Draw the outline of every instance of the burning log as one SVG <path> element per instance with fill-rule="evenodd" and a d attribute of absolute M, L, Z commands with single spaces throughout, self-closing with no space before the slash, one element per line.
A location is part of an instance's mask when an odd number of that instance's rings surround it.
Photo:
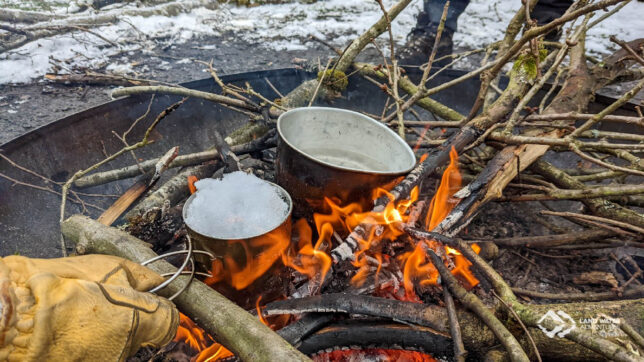
<path fill-rule="evenodd" d="M 174 301 L 178 308 L 192 319 L 198 321 L 203 328 L 243 360 L 254 361 L 308 361 L 309 359 L 294 348 L 254 317 L 202 282 L 192 281 L 185 291 L 178 296 Z M 144 242 L 120 230 L 103 225 L 87 217 L 76 215 L 65 220 L 61 225 L 63 235 L 70 241 L 74 243 L 79 254 L 105 254 L 119 256 L 139 263 L 157 256 Z M 176 281 L 161 291 L 161 295 L 168 297 L 181 290 L 190 279 L 186 276 L 179 276 Z M 176 268 L 164 261 L 159 261 L 148 266 L 157 273 L 176 273 Z"/>
<path fill-rule="evenodd" d="M 325 294 L 304 298 L 273 302 L 268 304 L 262 312 L 266 315 L 315 313 L 329 316 L 330 313 L 344 313 L 385 318 L 431 328 L 442 335 L 448 334 L 450 330 L 446 308 L 404 301 L 398 301 L 382 298 L 349 294 Z M 636 299 L 607 303 L 579 303 L 532 305 L 529 307 L 538 315 L 544 315 L 550 310 L 560 310 L 574 317 L 577 322 L 597 318 L 601 315 L 626 315 L 628 324 L 638 329 L 643 323 L 638 315 L 644 307 L 644 300 Z M 555 359 L 565 356 L 565 360 L 599 360 L 600 356 L 585 348 L 562 338 L 548 338 L 535 324 L 528 328 L 538 349 L 544 358 Z M 463 334 L 463 341 L 471 356 L 482 356 L 497 343 L 494 333 L 473 314 L 457 307 L 457 314 Z M 513 332 L 522 343 L 527 343 L 527 336 L 512 327 Z M 505 319 L 503 308 L 493 308 L 489 310 Z M 623 338 L 622 333 L 618 333 L 619 324 L 611 327 L 617 336 L 612 338 Z M 314 318 L 312 314 L 307 318 Z"/>

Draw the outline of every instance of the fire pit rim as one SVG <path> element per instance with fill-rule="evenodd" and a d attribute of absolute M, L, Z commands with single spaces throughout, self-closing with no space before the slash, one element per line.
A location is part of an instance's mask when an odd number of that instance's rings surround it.
<path fill-rule="evenodd" d="M 299 107 L 287 111 L 281 114 L 278 118 L 276 127 L 280 141 L 284 142 L 291 148 L 304 157 L 314 162 L 333 169 L 368 175 L 396 176 L 405 174 L 411 171 L 416 166 L 416 157 L 411 147 L 394 132 L 385 125 L 378 121 L 361 113 L 343 108 L 329 107 Z M 363 170 L 350 167 L 336 165 L 319 159 L 306 153 L 287 139 L 282 131 L 281 123 L 285 116 L 295 113 L 310 111 L 327 111 L 330 110 L 344 112 L 353 115 L 373 124 L 392 136 L 400 143 L 407 152 L 412 161 L 408 167 L 404 169 L 393 171 Z"/>
<path fill-rule="evenodd" d="M 282 227 L 290 218 L 293 210 L 293 201 L 289 193 L 282 187 L 272 182 L 261 179 L 265 182 L 276 188 L 282 197 L 284 197 L 288 205 L 288 211 L 278 224 L 272 228 L 256 234 L 235 238 L 226 238 L 218 236 L 210 235 L 205 234 L 194 229 L 187 221 L 187 209 L 197 195 L 198 191 L 189 196 L 185 202 L 182 209 L 182 217 L 186 226 L 190 232 L 194 233 L 204 238 L 221 240 L 238 241 L 248 240 L 262 236 L 272 232 Z"/>

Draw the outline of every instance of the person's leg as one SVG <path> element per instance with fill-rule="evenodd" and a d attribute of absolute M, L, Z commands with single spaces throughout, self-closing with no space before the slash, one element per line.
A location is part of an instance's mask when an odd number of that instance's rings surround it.
<path fill-rule="evenodd" d="M 409 35 L 406 43 L 399 53 L 398 57 L 402 65 L 419 65 L 426 62 L 433 46 L 437 30 L 446 0 L 424 0 L 424 9 L 418 16 L 416 25 Z M 456 29 L 458 17 L 465 9 L 470 0 L 451 0 L 445 26 L 437 51 L 437 57 L 452 53 L 452 36 Z M 446 62 L 439 62 L 434 65 L 438 65 Z"/>
<path fill-rule="evenodd" d="M 437 28 L 440 22 L 446 0 L 424 0 L 424 10 L 428 16 L 428 21 L 427 26 Z M 445 25 L 447 31 L 454 33 L 456 30 L 458 17 L 463 13 L 469 2 L 469 0 L 452 0 L 449 7 Z"/>
<path fill-rule="evenodd" d="M 543 25 L 552 21 L 562 16 L 572 4 L 573 0 L 539 0 L 535 6 L 531 14 L 531 18 L 535 19 L 539 25 Z M 545 40 L 557 41 L 561 34 L 561 30 L 554 30 L 546 35 Z"/>
<path fill-rule="evenodd" d="M 572 5 L 573 1 L 571 0 L 539 0 L 532 11 L 531 16 L 533 19 L 537 20 L 538 25 L 542 25 L 562 16 L 568 8 Z"/>

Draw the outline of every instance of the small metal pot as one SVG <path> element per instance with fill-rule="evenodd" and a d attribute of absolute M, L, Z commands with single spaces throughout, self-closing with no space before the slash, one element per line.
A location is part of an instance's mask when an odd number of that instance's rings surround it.
<path fill-rule="evenodd" d="M 322 211 L 324 197 L 336 198 L 342 205 L 352 202 L 361 203 L 366 210 L 372 206 L 372 192 L 378 187 L 389 189 L 398 182 L 399 178 L 410 171 L 415 165 L 416 161 L 413 151 L 402 139 L 386 126 L 369 117 L 349 110 L 321 107 L 310 107 L 291 110 L 282 114 L 278 119 L 277 128 L 279 135 L 276 182 L 286 189 L 294 200 L 295 209 L 299 216 L 309 217 L 313 213 Z"/>
<path fill-rule="evenodd" d="M 269 245 L 271 241 L 278 240 L 288 240 L 290 243 L 291 229 L 291 216 L 293 208 L 292 200 L 289 194 L 281 187 L 271 182 L 265 181 L 274 186 L 288 206 L 288 213 L 280 224 L 266 230 L 262 233 L 256 234 L 241 235 L 234 239 L 217 237 L 217 235 L 206 235 L 194 230 L 188 222 L 186 222 L 186 229 L 192 240 L 195 250 L 203 250 L 209 252 L 218 258 L 231 257 L 237 265 L 243 267 L 249 259 L 253 258 L 258 254 L 264 252 L 262 246 Z M 211 268 L 211 261 L 208 256 L 201 254 L 195 254 L 195 259 L 198 263 L 202 267 L 209 271 Z M 187 211 L 197 195 L 198 191 L 187 199 L 184 205 L 182 213 L 185 222 L 187 219 Z M 275 255 L 276 260 L 280 255 Z M 239 192 L 246 192 L 244 189 Z"/>

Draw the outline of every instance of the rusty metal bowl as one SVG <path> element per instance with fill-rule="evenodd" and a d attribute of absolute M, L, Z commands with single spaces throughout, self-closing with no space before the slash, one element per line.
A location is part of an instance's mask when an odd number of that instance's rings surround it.
<path fill-rule="evenodd" d="M 210 235 L 198 232 L 194 227 L 189 224 L 187 216 L 188 210 L 196 197 L 199 191 L 190 196 L 185 203 L 182 211 L 182 215 L 185 222 L 187 231 L 191 238 L 194 245 L 195 250 L 201 250 L 209 252 L 217 258 L 231 257 L 238 265 L 243 266 L 257 255 L 264 252 L 262 246 L 269 245 L 271 241 L 280 240 L 286 240 L 290 241 L 291 231 L 291 216 L 293 207 L 293 203 L 289 194 L 280 186 L 270 182 L 264 181 L 274 186 L 281 197 L 288 204 L 288 210 L 283 220 L 278 225 L 273 225 L 258 233 L 248 233 L 232 238 L 228 236 L 216 235 Z M 195 259 L 202 269 L 210 270 L 211 264 L 210 258 L 202 254 L 196 254 Z M 241 197 L 254 197 L 243 190 L 239 190 Z M 280 256 L 275 254 L 274 259 L 277 260 Z"/>
<path fill-rule="evenodd" d="M 314 212 L 322 212 L 324 197 L 336 198 L 343 205 L 352 202 L 361 203 L 365 209 L 371 207 L 373 190 L 379 187 L 390 189 L 402 175 L 406 174 L 414 167 L 416 160 L 413 151 L 402 139 L 385 125 L 371 118 L 359 113 L 343 109 L 324 107 L 309 107 L 291 110 L 282 114 L 278 119 L 277 128 L 279 134 L 277 168 L 277 183 L 286 189 L 293 198 L 296 212 L 302 216 L 309 216 Z"/>

